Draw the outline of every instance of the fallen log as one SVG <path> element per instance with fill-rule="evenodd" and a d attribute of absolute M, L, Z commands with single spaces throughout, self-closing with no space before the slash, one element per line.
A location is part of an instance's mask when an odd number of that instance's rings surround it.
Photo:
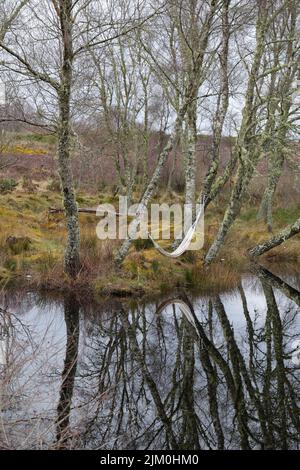
<path fill-rule="evenodd" d="M 84 213 L 95 214 L 97 213 L 97 209 L 91 208 L 78 208 L 78 212 L 80 213 Z M 63 213 L 66 211 L 62 208 L 50 208 L 49 211 L 50 214 L 54 214 Z"/>
<path fill-rule="evenodd" d="M 97 208 L 78 208 L 78 212 L 81 213 L 94 214 L 96 215 L 98 210 Z M 107 213 L 112 214 L 117 216 L 118 217 L 125 216 L 127 215 L 129 219 L 130 218 L 135 217 L 132 215 L 122 214 L 116 211 L 116 212 L 111 211 L 103 209 L 104 214 Z M 62 208 L 49 208 L 49 214 L 56 214 L 63 213 L 66 211 Z"/>

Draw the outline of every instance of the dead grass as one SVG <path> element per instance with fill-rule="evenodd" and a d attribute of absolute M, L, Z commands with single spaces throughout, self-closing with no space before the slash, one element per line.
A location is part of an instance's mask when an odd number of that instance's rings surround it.
<path fill-rule="evenodd" d="M 205 219 L 205 248 L 197 252 L 190 252 L 176 260 L 163 257 L 150 244 L 143 241 L 134 244 L 120 271 L 114 267 L 113 258 L 118 242 L 99 240 L 96 235 L 96 227 L 98 220 L 92 215 L 81 214 L 81 249 L 82 269 L 75 283 L 76 288 L 102 294 L 114 293 L 139 295 L 164 292 L 177 287 L 186 287 L 202 291 L 220 291 L 229 289 L 237 283 L 241 274 L 247 271 L 248 259 L 245 253 L 248 248 L 269 237 L 264 223 L 256 221 L 256 207 L 246 207 L 231 231 L 216 263 L 205 270 L 203 263 L 203 256 L 217 232 L 223 211 L 222 207 L 216 203 L 211 205 Z M 49 207 L 61 207 L 61 197 L 59 193 L 48 190 L 45 184 L 34 193 L 28 192 L 23 188 L 10 194 L 0 196 L 0 218 L 1 222 L 0 241 L 0 280 L 1 284 L 13 283 L 41 289 L 56 290 L 74 288 L 74 281 L 70 281 L 63 273 L 63 257 L 66 234 L 63 214 L 48 216 Z M 300 237 L 296 237 L 265 256 L 267 263 L 287 262 L 292 263 L 299 259 Z M 95 207 L 101 202 L 115 202 L 110 194 L 96 195 L 92 194 L 78 193 L 78 199 L 80 206 Z M 299 206 L 289 208 L 286 212 L 279 209 L 274 212 L 275 231 L 293 220 L 299 213 Z M 16 237 L 21 240 L 18 244 L 10 246 L 7 242 L 8 237 Z M 160 244 L 166 247 L 169 242 L 164 241 Z"/>

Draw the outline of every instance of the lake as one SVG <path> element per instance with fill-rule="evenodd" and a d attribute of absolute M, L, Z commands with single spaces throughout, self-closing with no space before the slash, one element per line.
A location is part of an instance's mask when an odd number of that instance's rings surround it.
<path fill-rule="evenodd" d="M 300 395 L 300 296 L 298 275 L 277 276 L 258 266 L 254 273 L 244 276 L 234 290 L 213 296 L 197 294 L 182 290 L 146 302 L 133 299 L 108 299 L 93 303 L 72 293 L 57 297 L 31 292 L 3 292 L 0 301 L 0 417 L 0 449 L 186 449 L 300 449 L 299 399 Z"/>

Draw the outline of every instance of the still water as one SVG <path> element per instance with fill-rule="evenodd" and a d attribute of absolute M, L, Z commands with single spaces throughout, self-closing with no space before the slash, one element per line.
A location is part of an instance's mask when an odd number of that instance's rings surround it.
<path fill-rule="evenodd" d="M 0 302 L 0 449 L 7 449 L 186 449 L 298 449 L 300 445 L 300 314 L 300 296 L 297 277 L 277 277 L 260 267 L 255 275 L 245 276 L 235 290 L 212 296 L 197 296 L 181 291 L 145 304 L 137 301 L 113 300 L 94 304 L 70 294 L 61 299 L 49 299 L 36 294 L 3 293 Z"/>

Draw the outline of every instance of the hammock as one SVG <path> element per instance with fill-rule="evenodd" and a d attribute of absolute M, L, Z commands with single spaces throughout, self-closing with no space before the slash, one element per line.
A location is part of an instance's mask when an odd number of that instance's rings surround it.
<path fill-rule="evenodd" d="M 188 248 L 191 242 L 196 230 L 199 221 L 204 209 L 204 205 L 202 202 L 202 205 L 198 213 L 195 221 L 189 229 L 180 244 L 173 252 L 169 252 L 165 250 L 157 243 L 155 241 L 151 236 L 152 235 L 148 234 L 149 239 L 151 240 L 155 248 L 163 255 L 171 258 L 175 258 L 180 256 L 187 251 Z"/>
<path fill-rule="evenodd" d="M 178 298 L 174 298 L 176 299 L 171 299 L 164 302 L 158 307 L 156 314 L 160 314 L 167 306 L 172 305 L 177 306 L 182 314 L 184 315 L 190 324 L 194 327 L 195 331 L 200 338 L 200 334 L 199 332 L 195 321 L 194 316 L 189 306 L 182 300 Z"/>

